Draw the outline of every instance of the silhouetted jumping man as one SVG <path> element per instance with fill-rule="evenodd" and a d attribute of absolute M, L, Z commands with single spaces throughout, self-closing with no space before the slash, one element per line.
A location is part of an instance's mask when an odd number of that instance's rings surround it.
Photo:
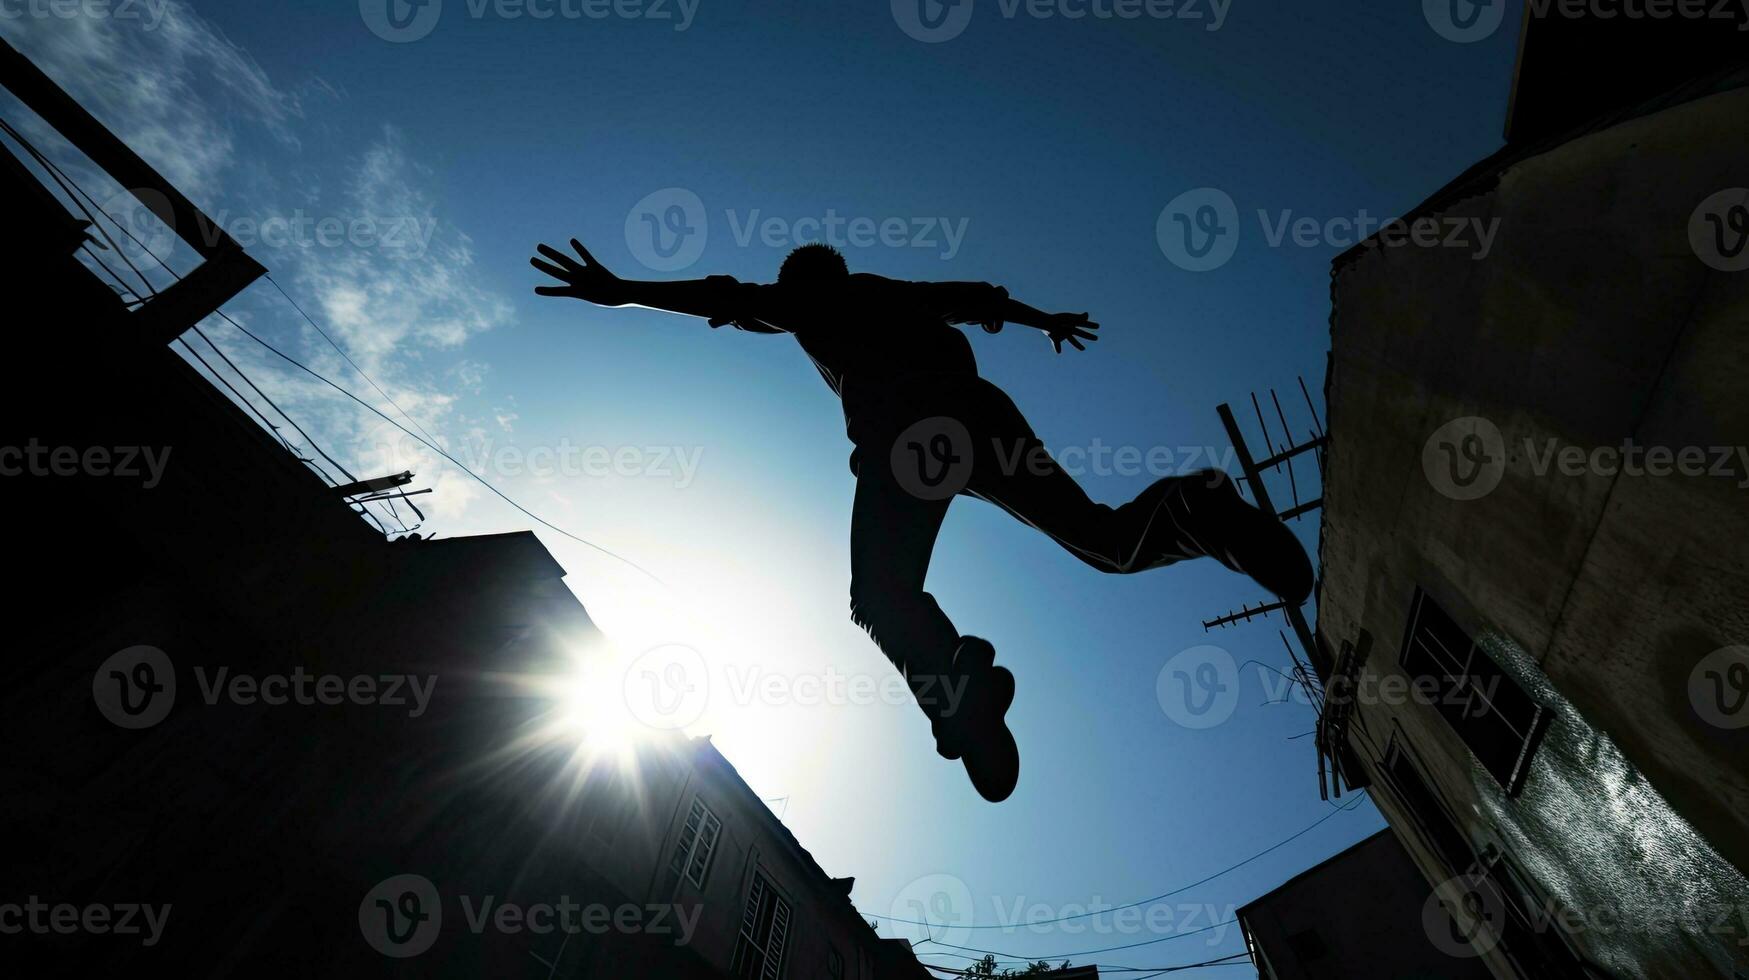
<path fill-rule="evenodd" d="M 1051 537 L 1077 558 L 1106 573 L 1131 573 L 1208 555 L 1290 602 L 1303 602 L 1312 590 L 1312 567 L 1296 538 L 1279 520 L 1243 501 L 1229 477 L 1217 470 L 1161 479 L 1116 509 L 1094 502 L 1055 464 L 1011 399 L 978 375 L 969 341 L 950 325 L 976 323 L 992 334 L 1011 322 L 1043 330 L 1059 354 L 1066 343 L 1081 351 L 1099 326 L 1084 314 L 1046 313 L 1017 301 L 999 286 L 968 282 L 921 283 L 850 273 L 840 252 L 824 244 L 803 245 L 784 259 L 775 284 L 743 284 L 728 276 L 673 282 L 629 281 L 611 274 L 573 238 L 574 257 L 542 244 L 533 266 L 564 284 L 536 287 L 540 295 L 574 297 L 607 307 L 639 306 L 689 315 L 752 332 L 792 334 L 842 401 L 857 482 L 851 524 L 851 614 L 901 672 L 931 723 L 939 755 L 962 761 L 977 791 L 993 803 L 1008 798 L 1018 779 L 1020 756 L 1004 719 L 1014 694 L 1014 679 L 986 640 L 960 634 L 923 586 L 935 541 L 953 495 L 962 494 L 988 501 Z"/>

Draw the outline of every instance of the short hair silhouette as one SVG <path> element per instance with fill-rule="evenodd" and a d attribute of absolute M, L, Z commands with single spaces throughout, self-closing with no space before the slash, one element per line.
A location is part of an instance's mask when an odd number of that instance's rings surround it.
<path fill-rule="evenodd" d="M 798 247 L 791 251 L 781 265 L 778 276 L 778 282 L 805 283 L 827 281 L 848 276 L 848 268 L 842 253 L 832 245 L 824 243 L 809 243 Z"/>

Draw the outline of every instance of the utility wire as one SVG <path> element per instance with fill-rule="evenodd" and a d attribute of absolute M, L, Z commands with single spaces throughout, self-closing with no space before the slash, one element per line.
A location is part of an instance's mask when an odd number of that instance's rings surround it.
<path fill-rule="evenodd" d="M 107 265 L 96 252 L 90 241 L 80 243 L 79 250 L 88 256 L 95 267 L 108 277 L 106 283 L 126 305 L 132 306 L 145 302 L 146 298 L 126 284 L 122 277 Z"/>
<path fill-rule="evenodd" d="M 1235 953 L 1221 958 L 1167 967 L 1113 967 L 1097 966 L 1101 973 L 1145 973 L 1145 976 L 1132 978 L 1129 980 L 1146 980 L 1169 973 L 1195 969 L 1222 966 L 1248 965 L 1250 961 L 1249 953 Z M 980 976 L 968 969 L 964 969 L 923 964 L 928 969 L 963 977 Z"/>
<path fill-rule="evenodd" d="M 97 215 L 106 219 L 175 279 L 179 281 L 183 278 L 180 274 L 122 223 L 109 214 L 81 185 L 44 154 L 1 117 L 0 128 L 10 135 L 53 179 L 74 206 L 81 211 L 114 252 L 141 281 L 147 291 L 145 296 L 121 283 L 121 278 L 86 245 L 85 250 L 94 262 L 141 302 L 158 294 L 149 281 L 133 264 Z M 342 472 L 348 480 L 355 482 L 356 478 L 341 464 L 324 451 L 318 443 L 287 413 L 275 403 L 235 364 L 224 354 L 222 350 L 195 325 L 193 329 L 246 384 L 259 395 L 306 440 L 313 450 Z M 266 419 L 241 393 L 200 357 L 186 341 L 178 338 L 185 350 L 201 362 L 208 371 L 259 418 L 289 451 L 302 459 L 302 454 L 291 446 L 276 426 Z M 358 512 L 376 524 L 385 535 L 389 533 L 388 529 L 369 507 L 360 502 Z M 339 485 L 337 481 L 312 460 L 305 460 L 331 485 Z M 408 529 L 393 501 L 389 501 L 388 506 L 394 518 L 404 531 Z M 306 320 L 310 319 L 275 281 L 275 287 Z M 354 367 L 381 393 L 381 388 L 354 363 Z M 317 325 L 316 330 L 333 344 L 332 339 Z M 341 355 L 353 364 L 342 349 Z"/>
<path fill-rule="evenodd" d="M 262 399 L 265 399 L 280 415 L 285 416 L 286 421 L 292 423 L 292 429 L 297 429 L 297 434 L 304 437 L 305 443 L 310 443 L 310 447 L 331 464 L 351 483 L 356 483 L 360 480 L 357 476 L 353 476 L 352 472 L 343 465 L 339 464 L 339 460 L 328 455 L 322 446 L 318 446 L 317 441 L 310 438 L 310 432 L 304 432 L 304 426 L 294 421 L 290 415 L 285 415 L 285 409 L 282 409 L 259 388 L 255 387 L 255 381 L 248 381 L 248 387 L 255 388 L 255 393 L 261 395 Z M 202 331 L 198 323 L 191 328 L 199 335 L 199 338 L 203 339 L 212 346 L 213 350 L 219 350 L 219 357 L 223 357 L 226 364 L 230 364 L 232 370 L 239 374 L 243 373 L 235 364 L 231 364 L 230 357 L 224 357 L 224 354 L 217 344 Z M 218 313 L 220 318 L 237 329 L 244 329 L 223 310 L 212 310 Z M 248 380 L 247 375 L 244 380 Z"/>
<path fill-rule="evenodd" d="M 1075 952 L 1025 956 L 1008 952 L 946 943 L 934 938 L 933 934 L 916 945 L 934 945 L 953 950 L 962 950 L 968 953 L 976 953 L 1000 958 L 1004 960 L 1025 965 L 1040 961 L 1050 961 L 1067 960 L 1102 953 L 1119 951 L 1154 945 L 1236 924 L 1239 920 L 1236 917 L 1201 928 L 1146 941 L 1134 943 Z M 1318 821 L 1287 840 L 1290 841 L 1332 817 L 1337 813 L 1346 812 L 1356 807 L 1366 797 L 1358 796 L 1354 801 L 1344 806 L 1336 808 Z M 939 955 L 965 959 L 978 959 L 982 957 L 967 956 L 957 953 L 931 951 L 923 955 Z M 1154 969 L 1150 968 L 1102 967 L 1107 972 L 1126 972 L 1133 969 Z M 1064 920 L 1060 919 L 1027 924 L 1031 926 Z M 1107 909 L 1093 914 L 1103 914 L 1117 909 Z M 955 926 L 952 928 L 973 928 L 975 927 Z M 1160 972 L 1171 972 L 1171 967 Z M 1145 978 L 1132 978 L 1132 980 L 1145 980 Z M 1067 918 L 1081 918 L 1082 916 L 1064 917 Z M 928 922 L 919 924 L 932 925 Z M 1126 908 L 1135 906 L 1122 906 Z M 1011 926 L 1003 928 L 1016 928 Z"/>
<path fill-rule="evenodd" d="M 269 272 L 263 276 L 285 300 L 345 361 L 363 379 L 404 418 L 411 423 L 431 442 L 436 442 L 436 437 L 379 385 L 289 293 Z M 397 505 L 392 498 L 386 501 L 391 512 L 404 531 L 410 530 L 401 516 Z"/>
<path fill-rule="evenodd" d="M 1162 968 L 1150 967 L 1114 967 L 1101 965 L 1097 967 L 1101 973 L 1147 973 L 1144 977 L 1131 978 L 1131 980 L 1144 980 L 1167 973 L 1191 969 L 1224 966 L 1250 965 L 1252 956 L 1247 952 L 1237 952 L 1227 956 L 1195 963 Z"/>
<path fill-rule="evenodd" d="M 1083 964 L 1082 968 L 1092 966 L 1104 974 L 1133 973 L 1144 973 L 1155 976 L 1168 972 L 1215 966 L 1238 965 L 1251 959 L 1248 952 L 1241 951 L 1208 960 L 1166 967 L 1154 966 L 1136 967 L 1105 964 Z M 1050 958 L 1037 957 L 1030 959 L 994 957 L 996 967 L 1007 969 L 1017 966 L 1027 967 L 1039 962 L 1047 962 Z M 953 953 L 927 951 L 919 955 L 938 956 L 948 956 L 980 962 L 993 957 L 988 956 L 976 957 Z M 922 963 L 926 968 L 962 975 L 972 975 L 969 970 L 926 963 Z M 1128 980 L 1146 980 L 1146 978 L 1128 978 Z M 1075 964 L 1070 964 L 1071 969 L 1075 968 Z"/>
<path fill-rule="evenodd" d="M 571 532 L 540 517 L 499 489 L 437 445 L 437 440 L 391 398 L 269 274 L 267 279 L 287 301 L 367 382 L 420 431 L 418 435 L 372 405 L 281 351 L 246 329 L 220 309 L 214 312 L 258 344 L 377 415 L 461 470 L 520 513 L 557 534 L 625 564 L 666 589 L 666 584 L 656 575 L 630 559 Z M 78 200 L 82 196 L 174 277 L 181 279 L 172 267 L 111 216 L 50 160 L 1 117 L 0 127 L 44 167 L 97 229 L 115 248 L 117 254 L 142 281 L 149 293 L 156 295 L 149 282 L 128 259 L 90 209 Z M 323 457 L 333 461 L 312 439 L 310 443 Z M 296 428 L 296 422 L 280 410 L 282 416 Z M 335 466 L 346 472 L 336 461 Z"/>
<path fill-rule="evenodd" d="M 1336 808 L 1294 834 L 1240 861 L 1203 878 L 1161 894 L 1131 903 L 1079 914 L 1026 922 L 1025 927 L 1049 924 L 1103 915 L 1122 910 L 1150 905 L 1221 877 L 1281 848 L 1355 805 L 1350 803 L 1349 807 Z M 912 920 L 862 912 L 867 917 L 889 922 L 932 927 L 937 924 L 919 920 Z M 1012 930 L 1019 927 L 1015 925 L 992 924 L 980 925 L 955 925 L 952 929 L 997 929 Z"/>
<path fill-rule="evenodd" d="M 109 233 L 77 199 L 82 195 L 91 200 L 76 183 L 9 123 L 4 118 L 0 118 L 0 128 L 22 147 L 51 177 L 80 210 L 84 212 L 124 264 L 139 278 L 149 294 L 156 295 L 149 281 L 127 257 Z"/>
<path fill-rule="evenodd" d="M 249 409 L 275 436 L 287 450 L 295 455 L 296 451 L 264 414 L 201 356 L 199 352 L 182 337 L 177 337 L 176 342 L 182 345 L 189 355 L 203 367 L 213 379 L 229 390 L 236 400 Z M 375 515 L 367 512 L 366 516 L 386 535 L 390 532 Z M 223 354 L 208 338 L 207 342 L 223 358 Z M 333 482 L 324 471 L 323 476 Z"/>
<path fill-rule="evenodd" d="M 243 334 L 283 359 L 343 394 L 421 443 L 467 474 L 495 495 L 524 515 L 558 534 L 627 565 L 666 589 L 666 584 L 655 574 L 627 558 L 568 531 L 538 516 L 494 486 L 437 445 L 436 440 L 409 414 L 394 401 L 269 274 L 267 279 L 297 312 L 375 389 L 423 434 L 416 434 L 364 400 L 282 352 L 243 327 L 221 310 L 214 311 Z M 0 118 L 0 125 L 51 173 L 59 173 L 59 168 Z M 103 211 L 105 216 L 174 277 L 180 280 L 181 276 L 119 222 Z M 113 240 L 91 212 L 74 197 L 74 203 L 113 244 Z M 102 208 L 71 179 L 66 178 L 78 195 L 82 196 L 102 213 Z M 313 448 L 345 473 L 346 469 L 331 459 L 308 435 L 303 434 Z M 135 268 L 135 272 L 150 291 L 151 285 Z M 295 422 L 281 410 L 273 406 L 297 429 Z M 127 261 L 117 245 L 117 254 Z M 368 513 L 368 508 L 360 505 L 362 510 Z M 348 473 L 348 480 L 356 479 Z"/>
<path fill-rule="evenodd" d="M 195 334 L 205 341 L 232 370 L 242 377 L 252 390 L 280 415 L 287 420 L 303 439 L 320 455 L 343 474 L 349 482 L 354 482 L 358 479 L 345 467 L 322 450 L 311 436 L 248 377 L 196 324 L 191 328 Z"/>
<path fill-rule="evenodd" d="M 213 379 L 228 390 L 266 426 L 270 429 L 288 451 L 295 451 L 290 443 L 253 403 L 249 401 L 226 379 L 217 372 L 194 347 L 183 338 L 179 337 L 175 341 L 184 348 L 188 355 L 201 365 Z"/>
<path fill-rule="evenodd" d="M 273 277 L 270 272 L 263 276 L 280 294 L 295 311 L 374 389 L 397 411 L 417 428 L 419 432 L 432 441 L 437 441 L 419 422 L 404 409 L 353 360 L 351 356 L 307 313 Z"/>
<path fill-rule="evenodd" d="M 344 395 L 414 439 L 468 475 L 521 514 L 562 536 L 622 563 L 644 575 L 666 589 L 666 584 L 656 575 L 635 562 L 611 550 L 596 544 L 548 521 L 528 509 L 461 462 L 434 442 L 424 438 L 350 391 L 311 369 L 248 330 L 220 310 L 218 314 L 246 336 L 289 363 Z"/>
<path fill-rule="evenodd" d="M 944 943 L 939 940 L 924 940 L 926 942 L 952 949 L 991 955 L 1030 962 L 1063 960 L 1109 952 L 1114 952 L 1154 945 L 1186 938 L 1235 924 L 1238 920 L 1234 918 L 1212 924 L 1198 929 L 1175 933 L 1164 937 L 1127 944 L 1078 951 L 1026 956 L 1000 951 Z"/>

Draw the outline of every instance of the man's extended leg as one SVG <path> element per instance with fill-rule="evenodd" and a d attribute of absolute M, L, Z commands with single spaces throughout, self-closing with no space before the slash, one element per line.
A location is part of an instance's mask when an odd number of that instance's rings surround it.
<path fill-rule="evenodd" d="M 1116 508 L 1093 502 L 1072 477 L 1055 464 L 1011 400 L 997 388 L 986 385 L 968 424 L 976 455 L 966 493 L 998 505 L 1022 521 L 1048 534 L 1067 550 L 1095 568 L 1112 573 L 1132 573 L 1204 555 L 1248 575 L 1275 594 L 1295 602 L 1304 601 L 1312 586 L 1311 566 L 1296 538 L 1278 519 L 1244 502 L 1227 476 L 1216 469 L 1157 480 L 1130 502 Z"/>

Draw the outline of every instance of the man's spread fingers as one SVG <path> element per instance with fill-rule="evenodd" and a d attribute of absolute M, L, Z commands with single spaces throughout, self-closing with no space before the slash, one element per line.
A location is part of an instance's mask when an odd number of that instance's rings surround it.
<path fill-rule="evenodd" d="M 536 258 L 531 257 L 530 262 L 531 266 L 544 273 L 557 279 L 566 280 L 570 278 L 569 273 L 559 267 Z"/>
<path fill-rule="evenodd" d="M 582 267 L 571 257 L 543 243 L 537 246 L 537 250 L 542 254 L 564 268 L 574 271 L 582 271 Z"/>

